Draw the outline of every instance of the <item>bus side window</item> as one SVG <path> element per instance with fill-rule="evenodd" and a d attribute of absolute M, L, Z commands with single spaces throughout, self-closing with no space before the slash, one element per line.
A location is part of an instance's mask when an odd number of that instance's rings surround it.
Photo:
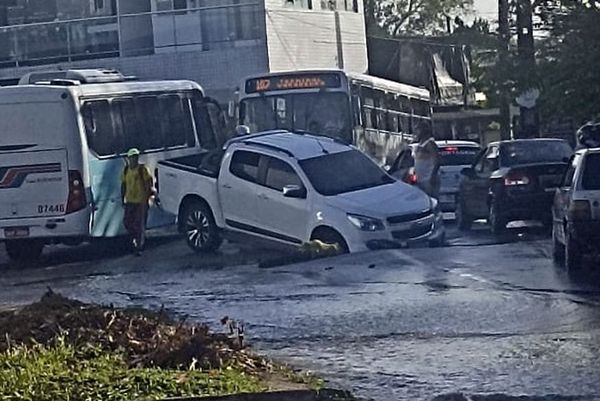
<path fill-rule="evenodd" d="M 95 101 L 86 101 L 82 107 L 82 115 L 84 122 L 86 131 L 86 135 L 90 149 L 100 156 L 105 156 L 115 154 L 116 150 L 115 135 L 112 122 L 110 106 L 108 100 L 99 100 Z"/>
<path fill-rule="evenodd" d="M 165 140 L 161 130 L 160 115 L 160 109 L 157 96 L 141 96 L 135 99 L 135 108 L 141 134 L 140 138 L 143 142 L 143 148 L 149 150 L 163 149 Z"/>
<path fill-rule="evenodd" d="M 132 98 L 125 98 L 112 101 L 112 110 L 114 114 L 116 125 L 118 128 L 116 131 L 118 140 L 117 143 L 117 154 L 123 154 L 129 149 L 134 147 L 139 149 L 142 151 L 147 150 L 143 138 L 143 133 L 140 132 L 134 102 Z"/>
<path fill-rule="evenodd" d="M 190 136 L 189 132 L 193 133 L 193 129 L 189 107 L 187 100 L 178 95 L 165 95 L 159 97 L 162 113 L 162 125 L 163 135 L 165 139 L 165 148 L 189 145 L 188 141 Z"/>
<path fill-rule="evenodd" d="M 208 110 L 207 105 L 203 97 L 198 97 L 193 99 L 194 118 L 199 142 L 201 147 L 205 149 L 213 149 L 217 147 L 217 139 L 213 127 L 215 123 Z M 226 140 L 226 138 L 221 138 L 221 141 Z"/>

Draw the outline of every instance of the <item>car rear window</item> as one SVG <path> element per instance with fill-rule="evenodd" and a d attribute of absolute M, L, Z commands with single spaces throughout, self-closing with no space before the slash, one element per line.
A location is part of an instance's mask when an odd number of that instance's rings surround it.
<path fill-rule="evenodd" d="M 585 168 L 583 173 L 582 182 L 582 188 L 585 190 L 600 190 L 600 154 L 596 153 L 597 154 L 589 154 L 585 162 Z"/>
<path fill-rule="evenodd" d="M 573 152 L 569 144 L 565 141 L 551 140 L 531 140 L 527 141 L 520 141 L 501 144 L 501 153 L 502 165 L 508 167 L 523 164 L 546 163 L 554 163 L 565 162 L 569 159 Z"/>
<path fill-rule="evenodd" d="M 456 166 L 465 165 L 465 166 L 473 164 L 474 161 L 480 150 L 479 148 L 470 146 L 441 146 L 439 149 L 441 160 L 441 166 Z"/>

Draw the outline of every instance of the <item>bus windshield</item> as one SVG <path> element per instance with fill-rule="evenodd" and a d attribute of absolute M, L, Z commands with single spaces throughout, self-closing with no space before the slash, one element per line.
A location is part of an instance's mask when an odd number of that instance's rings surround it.
<path fill-rule="evenodd" d="M 351 121 L 349 96 L 342 92 L 326 92 L 322 91 L 310 93 L 291 93 L 269 96 L 263 96 L 245 99 L 241 103 L 241 123 L 250 127 L 252 132 L 257 132 L 274 129 L 301 130 L 329 136 L 348 141 L 352 140 L 351 129 Z"/>

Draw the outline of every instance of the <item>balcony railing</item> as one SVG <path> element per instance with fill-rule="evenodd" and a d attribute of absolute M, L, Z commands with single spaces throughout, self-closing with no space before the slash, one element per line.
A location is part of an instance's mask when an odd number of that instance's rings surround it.
<path fill-rule="evenodd" d="M 0 68 L 50 64 L 100 58 L 147 55 L 164 52 L 173 52 L 195 50 L 203 51 L 238 46 L 264 38 L 264 25 L 260 22 L 264 17 L 264 9 L 257 3 L 208 7 L 191 9 L 142 13 L 90 18 L 53 22 L 28 24 L 0 27 Z"/>

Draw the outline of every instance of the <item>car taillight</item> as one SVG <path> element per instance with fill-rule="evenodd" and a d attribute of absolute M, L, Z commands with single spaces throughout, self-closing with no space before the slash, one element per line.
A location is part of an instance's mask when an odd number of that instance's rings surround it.
<path fill-rule="evenodd" d="M 82 177 L 80 172 L 76 170 L 69 170 L 68 174 L 69 184 L 69 192 L 66 213 L 71 213 L 76 212 L 85 208 L 86 206 L 86 199 L 85 188 L 83 182 Z"/>
<path fill-rule="evenodd" d="M 528 177 L 524 175 L 517 175 L 513 174 L 513 175 L 506 176 L 504 180 L 504 185 L 507 186 L 522 186 L 529 185 L 530 181 L 529 177 Z"/>
<path fill-rule="evenodd" d="M 586 200 L 574 200 L 570 205 L 568 209 L 567 213 L 569 220 L 574 221 L 580 221 L 591 220 L 592 215 L 590 202 Z"/>
<path fill-rule="evenodd" d="M 417 177 L 414 168 L 410 168 L 410 170 L 407 175 L 405 179 L 405 182 L 412 185 L 416 185 L 417 183 Z"/>

